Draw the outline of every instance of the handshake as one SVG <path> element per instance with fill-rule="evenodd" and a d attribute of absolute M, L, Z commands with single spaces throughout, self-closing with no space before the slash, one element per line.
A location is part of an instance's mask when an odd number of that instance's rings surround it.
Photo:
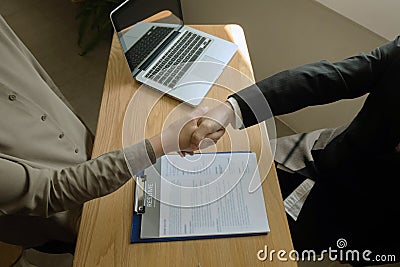
<path fill-rule="evenodd" d="M 177 151 L 183 156 L 187 154 L 193 155 L 194 151 L 211 145 L 211 143 L 215 143 L 224 135 L 226 127 L 235 120 L 235 113 L 233 108 L 230 103 L 227 101 L 210 110 L 208 107 L 199 107 L 187 116 L 174 122 L 160 134 L 149 139 L 157 158 L 165 154 Z"/>

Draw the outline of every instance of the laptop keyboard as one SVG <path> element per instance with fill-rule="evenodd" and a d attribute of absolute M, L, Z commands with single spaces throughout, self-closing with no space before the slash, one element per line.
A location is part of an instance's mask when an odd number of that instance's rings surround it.
<path fill-rule="evenodd" d="M 207 47 L 212 40 L 192 32 L 186 31 L 179 39 L 161 58 L 148 72 L 145 77 L 170 88 L 174 88 L 177 83 L 187 71 L 191 65 L 187 62 L 194 62 Z"/>
<path fill-rule="evenodd" d="M 161 27 L 153 26 L 148 30 L 146 34 L 139 39 L 125 54 L 130 68 L 132 70 L 138 66 L 166 37 L 174 28 L 170 27 Z"/>

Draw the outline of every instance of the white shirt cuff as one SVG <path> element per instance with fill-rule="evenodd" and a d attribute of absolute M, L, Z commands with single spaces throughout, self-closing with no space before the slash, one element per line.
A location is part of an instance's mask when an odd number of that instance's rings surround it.
<path fill-rule="evenodd" d="M 232 127 L 235 129 L 243 129 L 244 127 L 242 115 L 240 108 L 235 98 L 231 97 L 230 97 L 226 100 L 232 105 L 235 115 L 235 119 L 233 123 L 232 122 Z"/>

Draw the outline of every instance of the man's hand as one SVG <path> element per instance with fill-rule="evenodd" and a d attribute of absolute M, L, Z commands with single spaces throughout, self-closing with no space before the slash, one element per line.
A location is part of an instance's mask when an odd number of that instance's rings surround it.
<path fill-rule="evenodd" d="M 208 112 L 202 118 L 198 120 L 198 128 L 194 132 L 192 136 L 191 141 L 193 147 L 200 147 L 202 141 L 206 139 L 210 139 L 214 142 L 216 142 L 225 134 L 225 129 L 228 125 L 234 121 L 235 117 L 233 108 L 230 103 L 226 101 Z"/>
<path fill-rule="evenodd" d="M 177 151 L 181 152 L 181 155 L 185 155 L 186 153 L 193 154 L 193 151 L 197 150 L 199 146 L 192 144 L 191 139 L 194 132 L 198 127 L 198 122 L 201 117 L 208 111 L 208 107 L 202 107 L 196 109 L 188 115 L 174 122 L 166 129 L 160 134 L 153 137 L 149 139 L 154 151 L 157 158 L 163 155 L 168 153 Z"/>

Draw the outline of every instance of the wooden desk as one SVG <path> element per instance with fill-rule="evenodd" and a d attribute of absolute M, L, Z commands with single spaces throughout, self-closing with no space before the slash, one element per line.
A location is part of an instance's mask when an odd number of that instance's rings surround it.
<path fill-rule="evenodd" d="M 22 247 L 4 243 L 0 241 L 0 267 L 6 267 L 11 266 L 16 263 L 19 259 L 21 255 L 23 250 Z"/>
<path fill-rule="evenodd" d="M 272 168 L 263 184 L 263 188 L 271 232 L 267 235 L 257 236 L 188 241 L 135 244 L 130 244 L 131 221 L 133 209 L 133 197 L 134 182 L 130 181 L 117 191 L 105 197 L 88 202 L 84 207 L 74 262 L 74 266 L 142 266 L 204 266 L 297 266 L 296 262 L 281 262 L 275 257 L 273 263 L 268 260 L 262 262 L 257 259 L 257 252 L 267 245 L 269 250 L 284 250 L 288 253 L 293 249 L 291 239 L 275 170 Z M 125 111 L 132 96 L 139 86 L 132 78 L 123 57 L 118 41 L 114 37 L 111 49 L 99 118 L 96 138 L 94 146 L 93 157 L 122 147 L 122 127 Z M 243 31 L 238 25 L 209 25 L 193 27 L 236 43 L 241 47 L 229 64 L 253 79 L 254 79 L 250 60 Z M 153 110 L 158 120 L 149 120 L 146 135 L 150 136 L 159 132 L 163 121 L 171 109 L 180 103 L 168 97 L 163 97 Z M 208 96 L 222 100 L 226 99 L 229 92 L 223 92 L 212 89 Z M 260 140 L 256 133 L 257 129 L 253 128 L 248 130 L 253 140 Z M 138 106 L 136 113 L 137 118 L 146 117 Z M 132 142 L 140 141 L 137 136 L 132 132 Z M 220 148 L 226 146 L 223 140 L 219 144 Z"/>

